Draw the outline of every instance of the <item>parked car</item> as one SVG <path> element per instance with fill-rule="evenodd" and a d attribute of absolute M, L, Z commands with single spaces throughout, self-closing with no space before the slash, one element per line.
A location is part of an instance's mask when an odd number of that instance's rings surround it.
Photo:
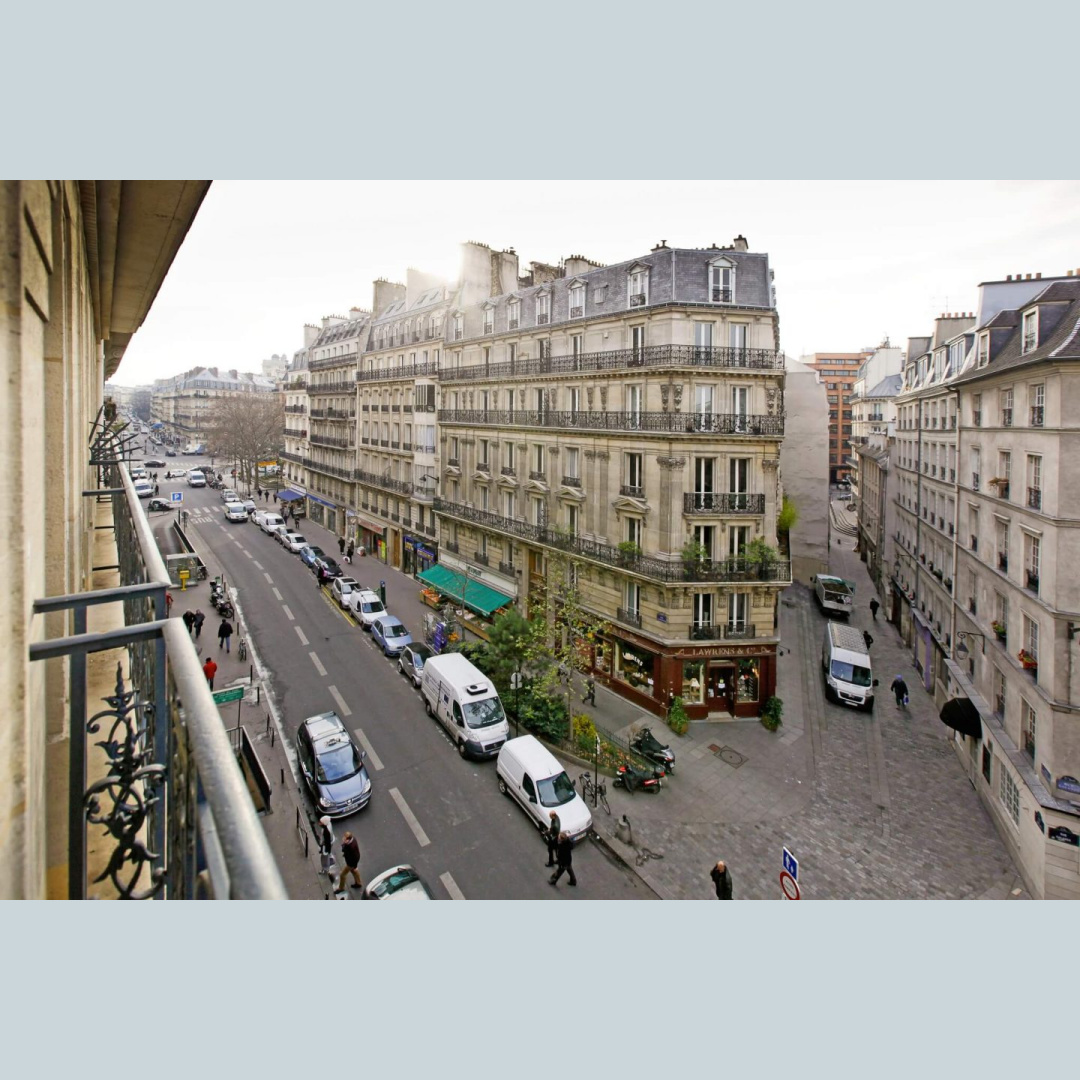
<path fill-rule="evenodd" d="M 147 468 L 163 468 L 167 465 L 165 461 L 157 459 L 148 459 L 144 461 L 144 466 Z"/>
<path fill-rule="evenodd" d="M 266 531 L 280 543 L 282 535 L 288 532 L 288 526 L 284 524 L 279 524 Z"/>
<path fill-rule="evenodd" d="M 356 589 L 360 587 L 358 582 L 353 578 L 342 575 L 334 578 L 331 587 L 331 591 L 334 598 L 342 609 L 348 609 L 350 605 L 350 594 Z"/>
<path fill-rule="evenodd" d="M 425 661 L 436 654 L 429 646 L 423 643 L 413 642 L 403 648 L 398 660 L 398 668 L 402 675 L 410 679 L 416 688 L 420 687 L 422 679 L 423 668 Z"/>
<path fill-rule="evenodd" d="M 316 545 L 308 545 L 303 548 L 299 552 L 301 559 L 308 568 L 313 567 L 315 560 L 324 556 L 325 552 L 321 548 Z"/>
<path fill-rule="evenodd" d="M 356 589 L 350 598 L 350 606 L 354 615 L 364 630 L 370 630 L 372 624 L 375 619 L 387 614 L 386 609 L 377 593 L 368 589 Z"/>
<path fill-rule="evenodd" d="M 166 449 L 165 453 L 166 457 L 175 457 L 176 455 L 175 451 L 171 449 Z"/>
<path fill-rule="evenodd" d="M 224 512 L 226 520 L 233 522 L 243 522 L 247 520 L 248 515 L 242 503 L 234 501 L 225 503 Z"/>
<path fill-rule="evenodd" d="M 307 718 L 298 728 L 296 744 L 298 757 L 305 784 L 319 812 L 334 818 L 347 816 L 367 806 L 370 800 L 372 784 L 364 763 L 365 754 L 359 750 L 339 716 L 333 710 Z"/>
<path fill-rule="evenodd" d="M 256 506 L 254 500 L 246 499 L 241 501 L 249 518 L 256 512 Z"/>
<path fill-rule="evenodd" d="M 153 491 L 154 485 L 146 480 L 141 479 L 135 481 L 134 486 L 136 494 L 140 498 L 147 498 L 153 495 Z"/>
<path fill-rule="evenodd" d="M 413 867 L 407 863 L 387 870 L 373 878 L 362 892 L 362 899 L 369 900 L 405 899 L 410 900 L 428 900 L 432 899 L 429 891 Z"/>
<path fill-rule="evenodd" d="M 165 479 L 178 479 L 186 477 L 186 470 L 178 469 L 166 470 Z"/>
<path fill-rule="evenodd" d="M 412 637 L 399 618 L 392 615 L 383 615 L 373 621 L 371 629 L 373 640 L 380 646 L 387 657 L 398 656 L 405 646 L 412 643 Z"/>
<path fill-rule="evenodd" d="M 138 468 L 132 469 L 130 475 L 133 481 L 148 479 L 148 474 L 145 468 L 139 467 Z"/>
<path fill-rule="evenodd" d="M 169 501 L 159 498 L 151 498 L 147 506 L 148 511 L 170 511 L 173 507 Z"/>
<path fill-rule="evenodd" d="M 541 832 L 548 827 L 550 810 L 556 810 L 563 830 L 574 845 L 585 839 L 592 825 L 592 817 L 587 805 L 576 790 L 561 764 L 542 743 L 530 734 L 506 741 L 499 752 L 496 766 L 497 784 L 500 792 L 515 799 Z"/>
<path fill-rule="evenodd" d="M 295 532 L 288 532 L 282 535 L 281 540 L 282 546 L 291 552 L 297 554 L 301 552 L 303 548 L 307 546 L 307 540 L 302 534 Z"/>
<path fill-rule="evenodd" d="M 331 577 L 341 576 L 344 572 L 336 559 L 329 555 L 323 554 L 315 559 L 311 566 L 313 573 L 318 574 L 320 569 L 325 570 L 326 574 Z"/>
<path fill-rule="evenodd" d="M 221 492 L 221 498 L 223 502 L 235 502 L 239 501 L 239 497 L 233 489 L 229 488 L 224 488 Z"/>

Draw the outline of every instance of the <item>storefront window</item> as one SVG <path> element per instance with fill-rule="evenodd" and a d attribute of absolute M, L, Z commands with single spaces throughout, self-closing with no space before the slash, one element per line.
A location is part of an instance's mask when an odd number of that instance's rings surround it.
<path fill-rule="evenodd" d="M 596 670 L 606 675 L 611 675 L 611 656 L 612 650 L 611 645 L 607 642 L 602 640 L 597 643 L 595 655 L 595 666 Z"/>
<path fill-rule="evenodd" d="M 699 661 L 684 662 L 681 696 L 686 704 L 701 704 L 704 699 L 704 688 L 705 684 L 704 663 Z"/>
<path fill-rule="evenodd" d="M 757 702 L 759 698 L 759 675 L 758 660 L 740 660 L 737 682 L 737 702 Z"/>
<path fill-rule="evenodd" d="M 620 643 L 616 643 L 617 650 L 615 675 L 643 693 L 652 695 L 654 683 L 654 668 L 656 657 L 639 649 L 626 647 Z"/>

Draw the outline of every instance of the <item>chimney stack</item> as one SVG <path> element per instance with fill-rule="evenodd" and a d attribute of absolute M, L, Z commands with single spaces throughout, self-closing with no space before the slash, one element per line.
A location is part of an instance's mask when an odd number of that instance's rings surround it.
<path fill-rule="evenodd" d="M 734 239 L 732 246 L 735 251 L 745 252 L 748 251 L 748 240 L 741 234 Z"/>

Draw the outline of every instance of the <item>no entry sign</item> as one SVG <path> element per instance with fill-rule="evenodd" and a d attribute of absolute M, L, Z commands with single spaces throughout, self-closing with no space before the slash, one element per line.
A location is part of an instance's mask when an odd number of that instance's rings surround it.
<path fill-rule="evenodd" d="M 794 877 L 785 870 L 780 873 L 780 882 L 785 899 L 794 900 L 800 899 L 801 895 L 799 887 Z"/>

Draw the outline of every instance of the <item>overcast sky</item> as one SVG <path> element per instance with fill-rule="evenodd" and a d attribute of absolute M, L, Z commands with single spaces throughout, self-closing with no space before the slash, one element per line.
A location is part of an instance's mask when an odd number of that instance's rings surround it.
<path fill-rule="evenodd" d="M 752 251 L 767 252 L 775 274 L 782 349 L 795 356 L 814 351 L 852 351 L 877 344 L 887 334 L 895 345 L 931 330 L 933 317 L 944 311 L 975 310 L 977 283 L 1019 273 L 1058 275 L 1080 267 L 1080 182 L 643 182 L 624 180 L 609 182 L 518 183 L 432 182 L 214 182 L 146 320 L 130 345 L 114 380 L 121 385 L 141 384 L 203 364 L 258 371 L 264 358 L 301 347 L 303 323 L 371 304 L 373 279 L 403 280 L 408 266 L 456 277 L 459 243 L 469 240 L 516 249 L 524 269 L 530 260 L 553 263 L 575 254 L 610 264 L 645 254 L 662 239 L 673 247 L 724 246 L 743 233 Z"/>

